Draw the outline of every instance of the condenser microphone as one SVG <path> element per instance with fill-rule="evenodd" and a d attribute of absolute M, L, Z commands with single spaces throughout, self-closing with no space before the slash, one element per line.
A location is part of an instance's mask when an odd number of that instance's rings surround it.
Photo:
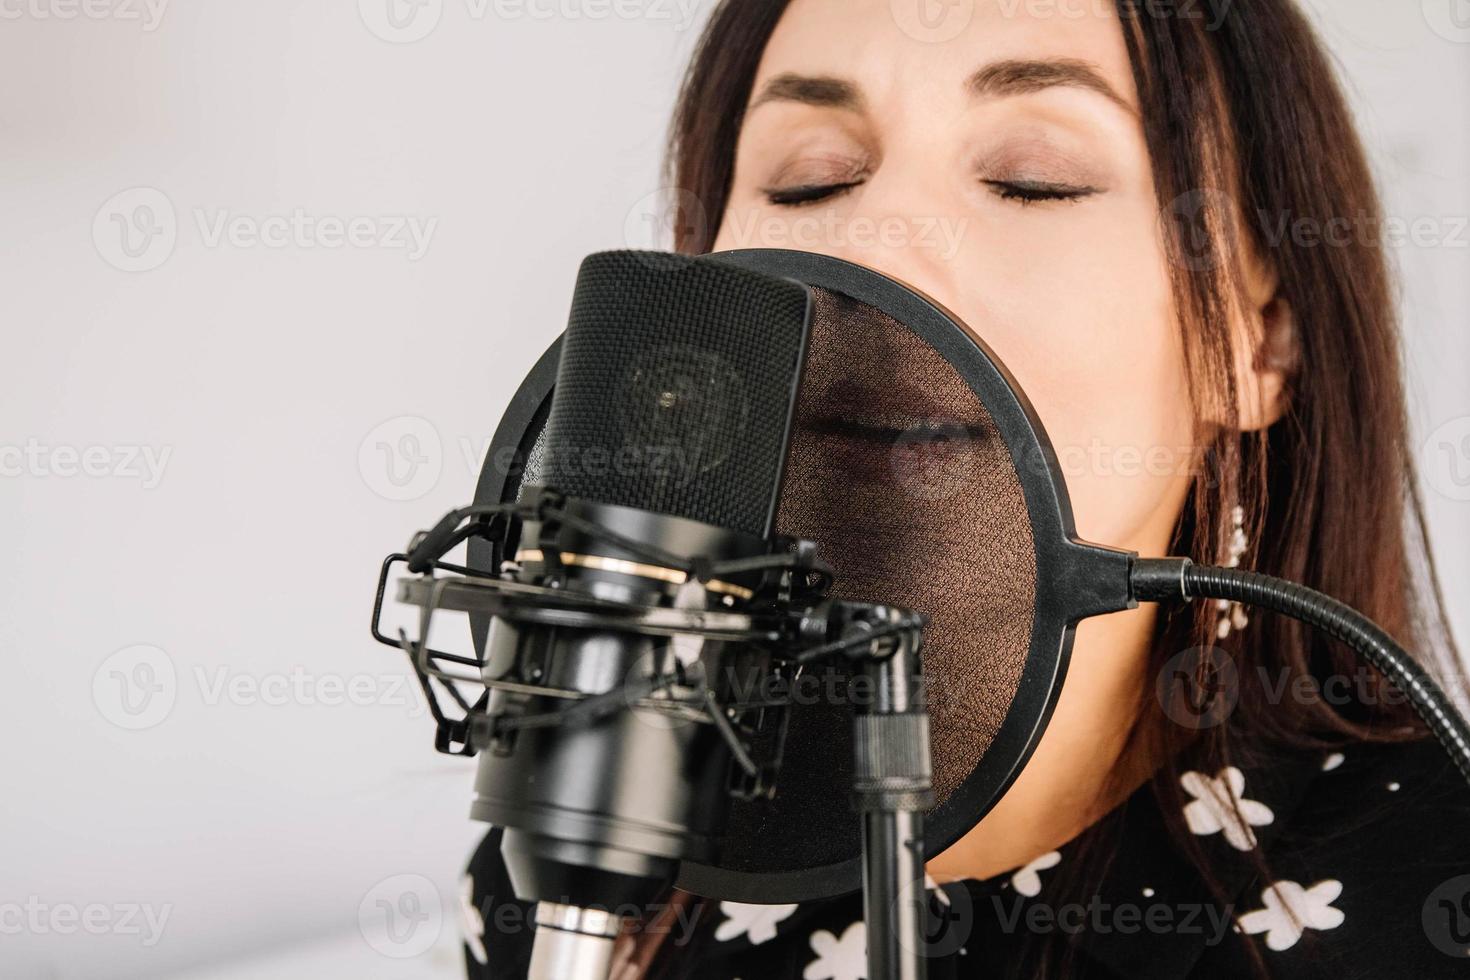
<path fill-rule="evenodd" d="M 1146 602 L 1228 599 L 1283 613 L 1344 641 L 1399 688 L 1470 779 L 1470 728 L 1429 675 L 1380 628 L 1325 595 L 1247 571 L 1196 566 L 1184 558 L 1149 559 L 1078 539 L 1057 455 L 1024 393 L 985 342 L 934 299 L 875 270 L 823 255 L 782 250 L 747 250 L 694 258 L 653 253 L 600 253 L 583 263 L 568 329 L 522 382 L 494 435 L 471 506 L 452 513 L 381 569 L 373 636 L 408 652 L 435 718 L 437 749 L 481 757 L 473 815 L 506 828 L 502 850 L 518 897 L 539 903 L 532 977 L 604 977 L 620 923 L 672 885 L 713 900 L 797 904 L 863 889 L 872 980 L 921 978 L 922 860 L 953 845 L 989 811 L 1024 767 L 1057 704 L 1078 622 Z M 887 676 L 882 696 L 866 703 L 823 679 L 821 697 L 752 693 L 747 678 L 790 680 L 834 652 L 869 679 Z M 377 627 L 391 566 L 400 561 L 422 577 L 400 581 L 398 598 L 420 609 L 418 639 L 385 637 Z M 476 657 L 458 657 L 427 646 L 434 609 L 469 611 Z M 468 539 L 466 568 L 442 561 L 449 548 Z M 484 686 L 473 705 L 454 685 L 461 680 Z M 460 705 L 460 717 L 443 710 L 435 682 Z"/>
<path fill-rule="evenodd" d="M 710 261 L 657 253 L 607 252 L 587 257 L 578 276 L 534 485 L 522 489 L 518 502 L 530 509 L 505 570 L 515 582 L 582 597 L 584 608 L 497 616 L 490 626 L 482 675 L 492 686 L 486 708 L 498 727 L 481 752 L 472 816 L 505 828 L 502 853 L 518 898 L 538 903 L 531 976 L 543 980 L 606 977 L 622 915 L 646 909 L 671 887 L 683 860 L 708 861 L 730 783 L 731 754 L 716 725 L 728 719 L 670 715 L 667 706 L 701 697 L 719 700 L 743 653 L 736 644 L 687 632 L 629 629 L 612 615 L 598 616 L 598 602 L 705 618 L 707 626 L 738 615 L 761 596 L 761 557 L 773 553 L 772 529 L 809 328 L 809 293 L 804 285 Z M 717 571 L 744 560 L 749 570 Z M 516 724 L 540 716 L 555 724 Z"/>

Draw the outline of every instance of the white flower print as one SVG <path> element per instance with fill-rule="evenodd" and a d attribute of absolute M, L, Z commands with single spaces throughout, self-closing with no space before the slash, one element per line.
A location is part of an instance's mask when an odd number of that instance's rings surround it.
<path fill-rule="evenodd" d="M 1237 767 L 1226 767 L 1215 779 L 1194 771 L 1186 772 L 1180 779 L 1181 786 L 1195 799 L 1184 806 L 1183 813 L 1189 828 L 1194 834 L 1204 836 L 1221 832 L 1230 845 L 1239 850 L 1250 850 L 1257 843 L 1251 827 L 1269 825 L 1274 819 L 1274 813 L 1266 804 L 1244 798 L 1244 776 Z"/>
<path fill-rule="evenodd" d="M 1324 930 L 1336 928 L 1344 921 L 1344 913 L 1329 904 L 1341 895 L 1342 883 L 1329 878 L 1304 889 L 1299 883 L 1286 880 L 1275 883 L 1261 893 L 1265 907 L 1239 916 L 1240 927 L 1248 934 L 1266 933 L 1266 944 L 1273 952 L 1288 949 L 1298 941 L 1306 928 Z"/>
<path fill-rule="evenodd" d="M 950 897 L 941 884 L 936 881 L 933 877 L 926 873 L 924 881 L 926 889 L 934 894 L 935 898 L 943 905 L 947 907 L 951 904 Z"/>
<path fill-rule="evenodd" d="M 1345 759 L 1344 754 L 1339 752 L 1333 752 L 1326 757 L 1322 765 L 1322 771 L 1330 771 L 1335 769 L 1341 765 Z"/>
<path fill-rule="evenodd" d="M 776 937 L 777 924 L 790 916 L 797 908 L 797 904 L 765 905 L 721 901 L 719 908 L 727 918 L 715 930 L 715 939 L 719 941 L 729 941 L 743 935 L 747 935 L 754 946 Z"/>
<path fill-rule="evenodd" d="M 828 930 L 818 930 L 810 937 L 810 946 L 819 958 L 806 967 L 802 975 L 805 980 L 865 980 L 867 967 L 865 922 L 859 920 L 846 928 L 840 939 Z"/>
<path fill-rule="evenodd" d="M 1039 871 L 1055 867 L 1061 860 L 1060 852 L 1053 850 L 1039 856 L 1012 874 L 1011 883 L 1018 893 L 1024 896 L 1033 897 L 1040 893 L 1041 887 Z"/>
<path fill-rule="evenodd" d="M 473 877 L 467 874 L 462 877 L 459 899 L 461 933 L 471 955 L 481 965 L 487 964 L 487 956 L 483 942 L 484 934 L 484 922 L 482 914 L 473 902 Z"/>

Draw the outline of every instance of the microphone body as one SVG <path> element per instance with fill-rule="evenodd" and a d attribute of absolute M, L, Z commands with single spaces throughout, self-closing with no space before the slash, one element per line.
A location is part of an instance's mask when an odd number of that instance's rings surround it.
<path fill-rule="evenodd" d="M 481 753 L 472 817 L 504 827 L 502 854 L 518 898 L 539 903 L 532 976 L 558 980 L 603 980 L 615 938 L 625 918 L 642 916 L 671 889 L 683 859 L 708 863 L 732 787 L 727 702 L 736 678 L 769 662 L 769 652 L 696 629 L 660 628 L 662 611 L 684 624 L 741 616 L 767 577 L 759 568 L 718 579 L 690 573 L 721 562 L 757 558 L 779 551 L 772 532 L 810 322 L 810 291 L 800 283 L 684 256 L 619 252 L 591 255 L 580 269 L 542 452 L 521 488 L 521 502 L 548 491 L 565 501 L 556 520 L 525 520 L 500 572 L 515 585 L 584 602 L 590 615 L 564 615 L 536 602 L 491 620 L 482 672 L 495 732 Z M 516 718 L 551 722 L 516 725 Z"/>
<path fill-rule="evenodd" d="M 707 860 L 728 784 L 729 754 L 712 726 L 639 704 L 647 679 L 682 671 L 718 681 L 731 677 L 729 644 L 611 629 L 582 629 L 493 619 L 486 648 L 485 678 L 522 684 L 527 691 L 492 687 L 487 709 L 491 717 L 546 712 L 556 708 L 557 697 L 533 693 L 536 687 L 588 696 L 623 693 L 627 700 L 620 709 L 588 723 L 513 730 L 481 752 L 472 817 L 506 828 L 502 850 L 513 883 L 522 899 L 633 911 L 644 909 L 671 885 L 681 859 Z M 724 609 L 724 595 L 591 537 L 563 531 L 558 549 L 521 549 L 517 580 L 537 584 L 553 580 L 565 591 L 651 607 Z M 685 557 L 742 558 L 765 550 L 761 539 L 674 517 L 608 505 L 571 502 L 574 511 L 616 532 Z M 541 527 L 528 521 L 525 534 L 534 541 Z M 548 572 L 547 557 L 553 553 L 561 569 Z M 735 582 L 708 584 L 742 590 Z"/>

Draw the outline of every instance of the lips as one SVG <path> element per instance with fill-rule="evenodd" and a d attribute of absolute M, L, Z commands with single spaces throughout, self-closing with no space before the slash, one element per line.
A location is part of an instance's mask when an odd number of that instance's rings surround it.
<path fill-rule="evenodd" d="M 898 376 L 882 386 L 845 375 L 814 394 L 804 406 L 805 423 L 815 429 L 861 428 L 881 434 L 888 433 L 892 439 L 919 426 L 960 429 L 966 428 L 966 421 L 956 417 L 930 392 Z"/>
<path fill-rule="evenodd" d="M 899 378 L 880 386 L 847 376 L 839 379 L 805 399 L 798 423 L 798 436 L 801 442 L 818 450 L 823 460 L 852 479 L 888 485 L 914 480 L 915 474 L 936 468 L 952 467 L 956 460 L 972 457 L 987 435 L 975 421 L 962 419 L 929 391 Z"/>

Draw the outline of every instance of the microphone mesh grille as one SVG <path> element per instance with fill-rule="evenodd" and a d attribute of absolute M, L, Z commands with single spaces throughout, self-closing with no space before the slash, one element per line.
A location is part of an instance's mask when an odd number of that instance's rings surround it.
<path fill-rule="evenodd" d="M 591 254 L 580 267 L 539 468 L 541 481 L 571 496 L 662 513 L 764 536 L 776 498 L 807 323 L 808 293 L 803 285 L 710 261 L 663 253 L 618 251 Z"/>

